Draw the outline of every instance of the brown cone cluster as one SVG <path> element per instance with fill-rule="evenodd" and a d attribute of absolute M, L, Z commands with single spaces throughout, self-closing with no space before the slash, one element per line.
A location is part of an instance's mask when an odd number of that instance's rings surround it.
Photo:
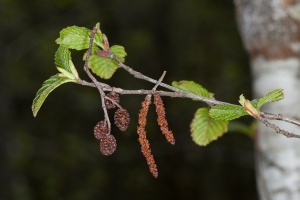
<path fill-rule="evenodd" d="M 119 94 L 112 91 L 113 92 L 108 93 L 106 96 L 113 100 L 117 103 L 119 104 L 120 101 Z M 107 109 L 111 109 L 116 107 L 116 105 L 114 103 L 107 99 L 105 99 L 105 104 Z"/>
<path fill-rule="evenodd" d="M 139 119 L 138 121 L 139 125 L 137 131 L 137 132 L 139 136 L 138 140 L 141 146 L 141 150 L 144 156 L 145 157 L 151 173 L 156 178 L 158 177 L 158 173 L 157 166 L 154 159 L 153 155 L 151 153 L 150 145 L 148 140 L 146 137 L 146 132 L 145 128 L 147 120 L 147 115 L 149 107 L 149 106 L 151 103 L 151 96 L 149 95 L 147 95 L 145 99 L 142 103 L 142 107 L 139 112 Z"/>
<path fill-rule="evenodd" d="M 122 108 L 118 109 L 115 113 L 114 118 L 114 122 L 117 127 L 122 131 L 125 131 L 126 130 L 128 126 L 130 121 L 130 117 L 128 111 L 126 109 Z"/>
<path fill-rule="evenodd" d="M 158 116 L 157 119 L 158 124 L 160 127 L 160 129 L 165 136 L 168 142 L 174 145 L 175 144 L 175 140 L 172 132 L 168 127 L 168 123 L 166 119 L 166 114 L 165 109 L 161 96 L 157 93 L 155 93 L 154 96 L 154 103 L 156 108 L 156 112 Z"/>
<path fill-rule="evenodd" d="M 101 120 L 103 121 L 99 121 L 94 128 L 94 135 L 96 139 L 100 141 L 100 151 L 102 154 L 107 156 L 112 154 L 116 149 L 117 146 L 115 137 L 112 135 L 111 135 L 107 124 L 105 120 Z"/>
<path fill-rule="evenodd" d="M 153 155 L 152 155 L 149 141 L 146 136 L 147 132 L 146 132 L 145 128 L 147 121 L 147 116 L 150 104 L 151 104 L 151 95 L 149 94 L 142 103 L 142 107 L 139 111 L 138 128 L 137 127 L 138 140 L 141 146 L 141 150 L 143 154 L 146 159 L 150 171 L 152 175 L 156 178 L 158 177 L 158 170 Z M 100 141 L 100 150 L 102 154 L 107 156 L 110 155 L 116 151 L 117 145 L 116 140 L 114 136 L 110 134 L 110 129 L 106 121 L 102 119 L 94 128 L 94 135 L 96 139 Z M 166 119 L 166 114 L 164 105 L 161 97 L 158 93 L 154 93 L 154 102 L 156 109 L 158 126 L 159 124 L 160 129 L 165 136 L 168 142 L 175 145 L 175 140 L 173 134 L 171 130 L 169 130 L 168 123 Z M 114 119 L 114 123 L 121 131 L 125 131 L 128 127 L 130 121 L 130 117 L 128 112 L 125 108 L 120 108 L 115 112 Z M 112 99 L 117 103 L 119 103 L 119 96 L 116 92 L 111 92 L 106 95 L 111 99 Z M 105 99 L 106 108 L 110 109 L 115 107 L 116 105 L 109 100 Z"/>

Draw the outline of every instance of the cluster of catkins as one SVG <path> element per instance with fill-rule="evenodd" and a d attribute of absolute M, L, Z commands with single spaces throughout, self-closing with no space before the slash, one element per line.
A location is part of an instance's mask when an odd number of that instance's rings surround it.
<path fill-rule="evenodd" d="M 158 173 L 157 166 L 155 162 L 154 158 L 151 152 L 150 144 L 146 136 L 146 132 L 145 128 L 147 121 L 147 115 L 149 107 L 152 102 L 151 97 L 152 95 L 148 94 L 142 103 L 142 107 L 139 112 L 138 124 L 139 124 L 137 131 L 138 135 L 138 140 L 141 146 L 141 150 L 144 156 L 145 157 L 151 173 L 155 178 L 158 177 Z M 111 134 L 106 120 L 101 120 L 94 128 L 94 135 L 96 139 L 100 141 L 100 150 L 102 154 L 108 156 L 115 152 L 117 145 L 115 137 Z M 157 122 L 160 127 L 160 129 L 165 136 L 168 142 L 174 145 L 175 141 L 172 131 L 168 127 L 168 123 L 166 119 L 166 115 L 164 105 L 160 95 L 157 93 L 155 93 L 153 102 L 156 108 L 157 118 Z M 122 131 L 126 130 L 130 121 L 130 116 L 126 109 L 120 107 L 115 113 L 114 118 L 114 122 L 117 127 Z M 120 99 L 118 94 L 114 92 L 107 93 L 107 97 L 105 100 L 105 104 L 107 109 L 111 109 L 116 107 L 116 104 L 119 104 Z"/>
<path fill-rule="evenodd" d="M 139 126 L 137 130 L 138 136 L 139 134 L 139 138 L 138 140 L 141 146 L 141 150 L 143 154 L 146 159 L 150 171 L 155 178 L 158 177 L 158 173 L 157 166 L 154 159 L 153 155 L 151 154 L 151 150 L 149 142 L 147 138 L 146 137 L 146 132 L 145 128 L 147 120 L 147 115 L 149 107 L 151 103 L 151 95 L 147 95 L 142 103 L 142 107 L 139 112 L 139 121 L 138 119 Z M 156 112 L 158 116 L 157 121 L 163 134 L 164 134 L 168 142 L 174 145 L 175 144 L 175 140 L 172 131 L 170 131 L 168 127 L 168 123 L 166 119 L 166 115 L 164 105 L 160 95 L 156 93 L 152 96 L 154 96 L 154 103 L 156 108 Z"/>
<path fill-rule="evenodd" d="M 117 145 L 115 137 L 111 134 L 106 120 L 101 120 L 103 121 L 98 122 L 96 126 L 94 128 L 94 135 L 96 139 L 100 141 L 100 152 L 104 155 L 108 156 L 115 152 Z M 114 122 L 117 127 L 122 131 L 126 130 L 128 126 L 130 121 L 130 117 L 129 114 L 126 109 L 122 108 L 120 108 L 115 112 L 114 117 Z M 110 100 L 106 99 L 105 100 L 105 104 L 107 109 L 111 109 L 116 107 L 115 102 L 119 104 L 119 96 L 116 92 L 111 92 L 107 94 L 107 97 L 111 99 Z M 112 102 L 112 99 L 115 103 Z"/>

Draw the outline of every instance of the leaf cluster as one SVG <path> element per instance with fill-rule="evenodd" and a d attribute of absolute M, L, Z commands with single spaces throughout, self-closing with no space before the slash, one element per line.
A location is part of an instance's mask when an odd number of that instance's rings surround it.
<path fill-rule="evenodd" d="M 194 117 L 190 125 L 191 134 L 194 141 L 199 145 L 204 146 L 215 140 L 222 135 L 227 132 L 228 128 L 228 122 L 246 115 L 253 115 L 253 113 L 257 113 L 259 116 L 259 111 L 261 106 L 269 102 L 272 102 L 280 100 L 284 98 L 283 89 L 278 89 L 269 93 L 263 97 L 259 99 L 255 99 L 251 101 L 247 100 L 242 94 L 239 101 L 241 105 L 225 104 L 215 105 L 209 108 L 200 108 L 195 112 Z M 192 81 L 187 81 L 183 80 L 178 82 L 174 81 L 172 84 L 173 86 L 186 92 L 209 98 L 212 98 L 212 93 L 199 84 Z"/>
<path fill-rule="evenodd" d="M 36 116 L 42 105 L 49 94 L 55 89 L 59 86 L 65 83 L 70 82 L 79 82 L 80 78 L 75 66 L 72 61 L 71 54 L 71 50 L 87 50 L 89 47 L 90 37 L 92 30 L 82 27 L 74 26 L 70 26 L 60 31 L 60 36 L 56 39 L 56 43 L 60 45 L 59 46 L 55 54 L 55 65 L 59 73 L 51 77 L 43 83 L 42 87 L 38 91 L 33 101 L 32 106 L 32 111 L 34 116 Z M 123 46 L 117 45 L 112 46 L 107 49 L 106 50 L 103 41 L 103 35 L 100 30 L 100 25 L 99 23 L 95 25 L 98 29 L 93 41 L 92 54 L 88 62 L 88 67 L 98 76 L 103 79 L 110 79 L 119 67 L 117 62 L 113 58 L 107 57 L 102 57 L 97 54 L 98 51 L 103 51 L 107 52 L 107 55 L 113 55 L 117 57 L 120 62 L 124 62 L 127 54 Z"/>

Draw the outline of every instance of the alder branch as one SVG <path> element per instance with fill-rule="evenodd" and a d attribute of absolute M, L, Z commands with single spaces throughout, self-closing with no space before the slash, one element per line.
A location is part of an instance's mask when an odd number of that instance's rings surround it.
<path fill-rule="evenodd" d="M 275 130 L 277 134 L 278 133 L 281 134 L 287 137 L 288 138 L 300 138 L 300 135 L 299 135 L 292 133 L 289 132 L 281 129 L 277 126 L 276 125 L 269 122 L 261 115 L 262 116 L 260 116 L 257 118 L 255 119 L 257 119 L 267 126 L 268 127 L 269 127 Z M 273 115 L 272 113 L 271 115 Z M 280 120 L 279 118 L 278 120 Z M 282 121 L 284 121 L 283 119 Z"/>
<path fill-rule="evenodd" d="M 112 87 L 106 84 L 99 82 L 95 83 L 101 87 L 102 87 L 103 91 L 113 91 L 122 95 L 129 95 L 134 94 L 138 95 L 151 94 L 158 93 L 162 96 L 176 97 L 179 98 L 186 98 L 198 100 L 206 103 L 215 105 L 224 104 L 230 104 L 225 102 L 224 102 L 213 99 L 210 99 L 200 96 L 190 93 L 189 93 L 179 90 L 175 92 L 164 91 L 160 90 L 156 90 L 155 92 L 152 90 L 139 89 L 133 90 L 128 90 L 120 88 L 114 87 Z M 80 80 L 76 83 L 78 84 L 91 87 L 96 87 L 94 83 L 92 83 L 82 80 Z"/>
<path fill-rule="evenodd" d="M 120 107 L 116 102 L 105 95 L 104 91 L 113 91 L 119 94 L 130 94 L 151 95 L 157 93 L 163 96 L 186 98 L 197 100 L 207 103 L 211 106 L 223 104 L 230 104 L 226 102 L 219 101 L 213 98 L 208 98 L 201 96 L 189 93 L 176 88 L 162 82 L 163 79 L 166 73 L 165 71 L 158 81 L 156 80 L 144 75 L 141 73 L 134 70 L 128 66 L 124 64 L 113 54 L 109 50 L 105 51 L 107 53 L 107 57 L 114 59 L 118 64 L 118 65 L 136 78 L 144 80 L 155 84 L 152 90 L 146 90 L 142 89 L 136 90 L 125 90 L 121 88 L 116 88 L 104 83 L 98 82 L 88 69 L 88 60 L 92 53 L 92 48 L 93 40 L 95 35 L 98 30 L 97 27 L 94 27 L 90 36 L 90 41 L 88 50 L 86 58 L 84 65 L 84 69 L 87 74 L 92 81 L 92 83 L 79 79 L 77 83 L 83 85 L 97 88 L 101 96 L 102 105 L 107 123 L 110 131 L 111 130 L 111 126 L 106 107 L 105 103 L 105 99 L 109 100 L 113 103 Z M 254 117 L 267 126 L 273 129 L 278 133 L 283 135 L 289 138 L 300 138 L 300 135 L 294 134 L 287 131 L 281 129 L 277 126 L 267 121 L 266 119 L 278 120 L 283 121 L 294 124 L 300 126 L 300 121 L 298 120 L 286 117 L 280 114 L 275 114 L 260 112 L 258 117 Z M 156 91 L 156 87 L 161 86 L 174 92 L 164 91 Z"/>
<path fill-rule="evenodd" d="M 119 94 L 126 95 L 145 95 L 157 93 L 161 95 L 161 96 L 165 96 L 177 98 L 183 98 L 196 99 L 207 103 L 211 103 L 215 105 L 220 104 L 230 104 L 225 102 L 224 102 L 213 99 L 210 99 L 210 101 L 206 101 L 206 98 L 204 99 L 200 96 L 193 94 L 188 93 L 180 90 L 177 92 L 171 92 L 159 90 L 160 91 L 146 90 L 142 89 L 134 90 L 127 90 L 120 88 L 112 87 L 108 85 L 103 83 L 97 82 L 97 86 L 98 85 L 102 86 L 104 91 L 113 91 Z M 269 127 L 273 129 L 278 133 L 290 138 L 300 138 L 300 136 L 280 129 L 280 128 L 273 124 L 269 123 L 266 119 L 269 119 L 283 121 L 294 124 L 300 126 L 300 121 L 296 119 L 286 117 L 281 114 L 273 114 L 264 112 L 260 112 L 260 117 L 262 118 L 256 118 L 263 123 L 268 127 Z M 91 83 L 81 80 L 78 84 L 91 87 L 95 87 L 95 83 Z"/>

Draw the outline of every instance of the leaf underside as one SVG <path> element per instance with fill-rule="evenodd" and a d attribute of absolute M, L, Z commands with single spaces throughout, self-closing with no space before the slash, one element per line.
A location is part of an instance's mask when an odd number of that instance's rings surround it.
<path fill-rule="evenodd" d="M 194 94 L 204 97 L 209 98 L 211 97 L 211 95 L 204 87 L 199 84 L 192 81 L 189 81 L 183 80 L 178 82 L 174 81 L 172 82 L 172 86 L 177 88 L 183 91 Z"/>
<path fill-rule="evenodd" d="M 104 79 L 108 79 L 112 77 L 112 76 L 118 68 L 119 67 L 116 61 L 111 58 L 100 57 L 100 56 L 94 54 L 90 56 L 88 64 L 89 64 L 88 67 L 98 76 Z"/>
<path fill-rule="evenodd" d="M 191 135 L 195 143 L 201 146 L 205 146 L 211 142 L 215 140 L 226 132 L 227 132 L 228 121 L 224 120 L 216 120 L 210 117 L 209 114 L 209 109 L 207 108 L 199 108 L 196 112 L 190 126 L 191 131 Z"/>
<path fill-rule="evenodd" d="M 111 47 L 110 48 L 110 52 L 114 54 L 118 59 L 120 62 L 124 63 L 125 59 L 125 58 L 127 54 L 125 51 L 124 47 L 119 45 L 115 45 Z"/>

